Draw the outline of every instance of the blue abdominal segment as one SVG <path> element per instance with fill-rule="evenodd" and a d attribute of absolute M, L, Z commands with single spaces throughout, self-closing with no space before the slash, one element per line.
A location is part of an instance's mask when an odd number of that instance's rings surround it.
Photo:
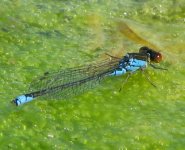
<path fill-rule="evenodd" d="M 21 95 L 16 98 L 13 102 L 18 106 L 22 104 L 26 103 L 33 100 L 33 96 L 29 94 L 24 94 L 26 95 Z"/>
<path fill-rule="evenodd" d="M 111 72 L 110 76 L 119 76 L 124 74 L 128 71 L 127 70 L 123 68 L 120 68 L 116 69 L 112 74 Z"/>

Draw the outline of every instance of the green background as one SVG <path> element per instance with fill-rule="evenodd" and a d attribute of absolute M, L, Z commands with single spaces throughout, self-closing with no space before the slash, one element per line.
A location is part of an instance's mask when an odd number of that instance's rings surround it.
<path fill-rule="evenodd" d="M 183 150 L 185 146 L 185 31 L 185 0 L 93 0 L 79 1 L 73 0 L 69 1 L 65 0 L 0 0 L 0 8 L 0 112 L 0 149 L 73 149 L 77 150 L 88 149 L 146 150 L 150 150 L 154 149 L 163 150 Z M 98 87 L 90 91 L 76 97 L 66 100 L 37 100 L 19 107 L 13 105 L 9 102 L 19 95 L 28 92 L 29 83 L 37 76 L 42 75 L 45 71 L 56 70 L 61 68 L 72 67 L 95 62 L 103 58 L 107 53 L 121 57 L 128 52 L 137 52 L 142 45 L 144 40 L 147 45 L 154 45 L 162 53 L 164 58 L 160 66 L 168 69 L 168 71 L 155 70 L 149 67 L 147 71 L 152 81 L 157 85 L 157 89 L 152 86 L 141 72 L 134 74 L 123 87 L 121 93 L 119 90 L 126 76 L 108 78 Z M 125 22 L 130 30 L 123 33 L 117 28 L 118 22 Z M 136 38 L 137 34 L 141 39 Z"/>

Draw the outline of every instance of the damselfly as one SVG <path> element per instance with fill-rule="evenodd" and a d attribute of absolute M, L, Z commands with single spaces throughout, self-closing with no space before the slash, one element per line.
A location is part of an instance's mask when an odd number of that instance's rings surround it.
<path fill-rule="evenodd" d="M 117 76 L 122 75 L 128 73 L 132 73 L 138 70 L 143 70 L 149 65 L 156 69 L 163 69 L 152 64 L 159 63 L 162 59 L 161 53 L 155 51 L 147 47 L 141 47 L 138 53 L 128 53 L 121 58 L 115 57 L 109 55 L 111 59 L 102 61 L 101 62 L 84 66 L 73 68 L 64 69 L 56 72 L 46 73 L 42 76 L 32 82 L 30 86 L 32 92 L 18 96 L 12 102 L 18 106 L 33 100 L 34 99 L 41 96 L 47 98 L 62 99 L 74 96 L 83 93 L 87 90 L 92 88 L 99 84 L 102 79 L 109 76 Z"/>

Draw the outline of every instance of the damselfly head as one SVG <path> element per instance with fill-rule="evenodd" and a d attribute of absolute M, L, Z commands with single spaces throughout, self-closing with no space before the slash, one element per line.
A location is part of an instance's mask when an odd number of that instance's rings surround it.
<path fill-rule="evenodd" d="M 162 61 L 162 54 L 158 52 L 156 52 L 156 56 L 154 58 L 154 62 L 158 63 Z"/>
<path fill-rule="evenodd" d="M 149 55 L 150 61 L 153 62 L 158 63 L 162 61 L 162 54 L 160 52 L 156 52 L 156 51 L 147 47 L 142 47 L 139 49 L 139 53 L 141 53 Z"/>

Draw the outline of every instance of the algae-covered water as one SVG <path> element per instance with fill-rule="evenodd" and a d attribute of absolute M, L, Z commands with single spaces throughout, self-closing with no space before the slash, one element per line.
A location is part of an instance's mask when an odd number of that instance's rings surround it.
<path fill-rule="evenodd" d="M 146 150 L 183 150 L 185 146 L 185 31 L 185 0 L 130 0 L 89 0 L 85 1 L 47 0 L 0 0 L 0 99 L 1 103 L 0 108 L 0 149 L 74 149 L 76 150 L 89 149 Z M 158 88 L 155 88 L 149 83 L 144 75 L 139 71 L 132 76 L 119 93 L 119 90 L 127 76 L 117 77 L 111 77 L 104 80 L 100 86 L 81 95 L 66 100 L 61 98 L 61 100 L 44 100 L 38 99 L 19 107 L 15 106 L 9 102 L 19 95 L 28 92 L 29 83 L 36 77 L 48 71 L 57 70 L 64 68 L 77 66 L 94 62 L 106 57 L 105 53 L 121 57 L 128 52 L 137 52 L 142 45 L 150 46 L 163 54 L 163 62 L 158 65 L 164 68 L 168 68 L 168 71 L 156 70 L 150 67 L 146 70 L 152 82 L 156 84 Z"/>

